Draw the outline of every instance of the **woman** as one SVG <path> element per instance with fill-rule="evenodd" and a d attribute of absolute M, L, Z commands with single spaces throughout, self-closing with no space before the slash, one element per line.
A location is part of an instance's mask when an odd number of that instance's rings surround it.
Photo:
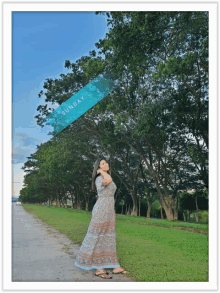
<path fill-rule="evenodd" d="M 92 178 L 92 189 L 94 189 L 94 181 L 96 185 L 98 195 L 98 199 L 95 204 L 92 211 L 92 218 L 88 229 L 77 256 L 76 257 L 75 265 L 80 268 L 87 270 L 96 269 L 95 275 L 106 279 L 110 279 L 112 278 L 104 268 L 113 268 L 113 274 L 122 273 L 130 273 L 122 268 L 119 265 L 116 253 L 116 243 L 115 220 L 114 199 L 114 195 L 117 188 L 111 177 L 107 172 L 109 169 L 108 163 L 103 159 L 97 159 L 94 168 Z"/>

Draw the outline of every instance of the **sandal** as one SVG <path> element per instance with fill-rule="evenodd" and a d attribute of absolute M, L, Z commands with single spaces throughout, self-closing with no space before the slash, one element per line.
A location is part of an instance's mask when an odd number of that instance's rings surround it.
<path fill-rule="evenodd" d="M 121 274 L 131 273 L 128 271 L 126 271 L 122 268 L 121 267 L 122 271 L 116 272 L 115 273 L 113 269 L 113 274 L 118 274 L 123 273 Z"/>
<path fill-rule="evenodd" d="M 98 273 L 95 273 L 95 276 L 100 277 L 106 279 L 112 279 L 112 278 L 111 274 L 110 276 L 109 273 L 104 270 L 104 273 L 103 271 Z"/>

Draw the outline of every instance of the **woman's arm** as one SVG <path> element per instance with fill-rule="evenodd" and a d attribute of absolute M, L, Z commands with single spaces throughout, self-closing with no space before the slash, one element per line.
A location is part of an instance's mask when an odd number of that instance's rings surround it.
<path fill-rule="evenodd" d="M 103 178 L 103 183 L 101 184 L 105 185 L 110 184 L 112 181 L 112 179 L 110 175 L 108 174 L 106 174 L 108 173 L 102 170 L 99 170 L 101 174 L 104 179 Z"/>

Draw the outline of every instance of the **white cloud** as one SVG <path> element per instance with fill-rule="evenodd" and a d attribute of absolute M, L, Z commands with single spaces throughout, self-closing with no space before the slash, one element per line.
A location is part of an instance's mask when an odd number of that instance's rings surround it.
<path fill-rule="evenodd" d="M 31 137 L 27 134 L 20 132 L 15 132 L 13 135 L 13 147 L 12 145 L 13 162 L 14 164 L 23 163 L 26 161 L 28 156 L 36 151 L 36 145 L 39 144 L 40 144 L 41 140 L 37 139 L 38 138 Z"/>

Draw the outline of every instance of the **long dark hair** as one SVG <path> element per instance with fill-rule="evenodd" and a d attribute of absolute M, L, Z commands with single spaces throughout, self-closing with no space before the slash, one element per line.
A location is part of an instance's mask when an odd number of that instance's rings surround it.
<path fill-rule="evenodd" d="M 101 175 L 100 173 L 98 174 L 97 175 L 97 171 L 100 167 L 99 165 L 102 159 L 103 160 L 105 159 L 101 157 L 100 157 L 98 158 L 97 158 L 96 162 L 95 162 L 93 171 L 92 176 L 92 190 L 94 190 L 95 186 L 95 181 L 97 177 Z"/>

